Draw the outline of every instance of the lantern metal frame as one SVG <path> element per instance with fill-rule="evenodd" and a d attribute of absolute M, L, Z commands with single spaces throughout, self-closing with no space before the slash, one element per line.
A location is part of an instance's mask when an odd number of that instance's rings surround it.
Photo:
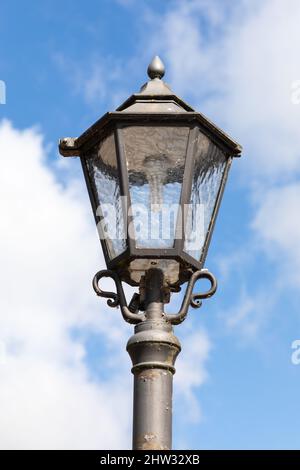
<path fill-rule="evenodd" d="M 179 279 L 175 285 L 179 285 L 187 281 L 192 273 L 203 268 L 222 198 L 231 163 L 232 157 L 240 156 L 241 147 L 200 113 L 185 110 L 182 112 L 134 112 L 119 111 L 107 113 L 79 137 L 75 139 L 64 139 L 60 141 L 59 149 L 61 154 L 65 156 L 80 156 L 84 175 L 96 224 L 98 224 L 102 217 L 101 208 L 95 199 L 96 189 L 91 181 L 87 168 L 88 152 L 110 133 L 114 134 L 117 163 L 118 180 L 120 185 L 120 196 L 125 196 L 128 203 L 127 208 L 123 207 L 123 217 L 126 213 L 124 224 L 126 232 L 126 249 L 112 260 L 107 249 L 106 241 L 101 237 L 101 243 L 108 270 L 115 270 L 122 280 L 135 287 L 139 284 L 131 279 L 126 269 L 130 262 L 136 259 L 171 259 L 179 263 Z M 148 126 L 146 125 L 169 126 L 177 127 L 182 126 L 189 127 L 189 132 L 186 150 L 183 179 L 180 200 L 181 218 L 177 217 L 177 222 L 173 247 L 167 248 L 137 248 L 135 239 L 129 236 L 128 227 L 133 223 L 133 216 L 127 210 L 131 205 L 128 174 L 124 152 L 122 129 L 128 126 Z M 185 236 L 184 231 L 186 223 L 186 208 L 190 201 L 192 185 L 192 174 L 194 162 L 193 153 L 193 140 L 198 129 L 204 134 L 223 152 L 227 159 L 215 203 L 212 215 L 202 248 L 201 257 L 197 260 L 184 251 Z M 148 96 L 142 96 L 145 101 L 150 100 Z"/>

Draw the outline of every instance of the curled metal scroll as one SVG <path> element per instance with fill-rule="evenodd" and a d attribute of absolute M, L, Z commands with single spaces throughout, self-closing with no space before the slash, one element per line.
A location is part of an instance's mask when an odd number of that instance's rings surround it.
<path fill-rule="evenodd" d="M 102 270 L 97 272 L 93 279 L 93 286 L 94 290 L 98 296 L 106 298 L 108 306 L 113 307 L 120 307 L 122 315 L 125 321 L 129 323 L 136 324 L 146 320 L 146 315 L 138 312 L 139 302 L 131 302 L 128 308 L 121 280 L 116 272 L 110 270 Z M 177 314 L 165 314 L 164 318 L 172 324 L 175 325 L 180 324 L 186 318 L 189 306 L 195 308 L 199 308 L 202 304 L 201 300 L 211 297 L 216 292 L 217 286 L 216 278 L 207 270 L 203 269 L 195 272 L 190 277 L 180 310 Z M 211 285 L 209 290 L 203 293 L 197 293 L 193 294 L 193 289 L 196 282 L 201 279 L 205 279 L 209 280 Z M 114 280 L 117 292 L 105 291 L 99 287 L 99 282 L 104 277 L 108 277 Z M 133 306 L 136 310 L 132 311 Z"/>
<path fill-rule="evenodd" d="M 145 315 L 133 312 L 128 308 L 123 288 L 122 283 L 117 273 L 111 270 L 101 270 L 95 274 L 92 283 L 94 290 L 98 296 L 102 297 L 107 298 L 107 305 L 111 307 L 116 307 L 120 306 L 121 312 L 123 317 L 125 321 L 129 323 L 136 324 L 140 322 L 145 320 Z M 108 277 L 114 280 L 117 292 L 116 293 L 102 290 L 99 286 L 99 281 L 104 277 Z"/>
<path fill-rule="evenodd" d="M 204 269 L 195 272 L 191 275 L 188 284 L 182 303 L 180 310 L 177 314 L 166 314 L 165 317 L 167 321 L 174 325 L 179 324 L 186 318 L 189 306 L 191 306 L 194 308 L 199 308 L 202 304 L 201 300 L 211 297 L 216 291 L 217 287 L 217 279 L 208 270 Z M 193 290 L 195 283 L 200 279 L 206 279 L 210 281 L 211 285 L 210 289 L 203 293 L 199 293 L 193 294 Z"/>

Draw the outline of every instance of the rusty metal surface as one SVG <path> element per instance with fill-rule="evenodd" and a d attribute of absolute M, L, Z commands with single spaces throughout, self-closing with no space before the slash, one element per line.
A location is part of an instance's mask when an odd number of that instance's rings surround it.
<path fill-rule="evenodd" d="M 173 375 L 175 371 L 175 361 L 181 349 L 180 343 L 173 332 L 172 325 L 165 319 L 163 310 L 164 286 L 164 281 L 161 271 L 154 269 L 148 273 L 144 288 L 145 315 L 146 319 L 135 327 L 135 334 L 128 340 L 127 349 L 132 361 L 132 370 L 134 377 L 133 436 L 133 449 L 146 450 L 162 450 L 171 449 L 172 443 L 172 401 Z"/>
<path fill-rule="evenodd" d="M 141 369 L 135 373 L 134 382 L 134 411 L 133 434 L 133 448 L 140 450 L 164 450 L 171 449 L 172 445 L 172 393 L 173 371 L 156 368 L 151 369 Z"/>

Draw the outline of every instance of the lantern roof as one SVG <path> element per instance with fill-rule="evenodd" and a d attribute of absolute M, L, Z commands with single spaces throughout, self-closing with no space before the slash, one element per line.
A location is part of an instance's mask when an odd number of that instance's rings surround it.
<path fill-rule="evenodd" d="M 177 122 L 183 122 L 196 121 L 205 132 L 224 148 L 229 155 L 236 156 L 240 156 L 242 150 L 241 146 L 205 116 L 195 110 L 176 95 L 162 79 L 165 73 L 165 68 L 163 63 L 159 57 L 155 56 L 149 65 L 148 70 L 149 81 L 142 86 L 140 92 L 132 95 L 119 106 L 115 112 L 108 112 L 89 128 L 80 137 L 67 137 L 59 141 L 59 150 L 62 155 L 66 157 L 71 156 L 79 156 L 102 134 L 102 130 L 111 122 L 134 121 L 143 119 L 165 122 L 173 119 Z"/>

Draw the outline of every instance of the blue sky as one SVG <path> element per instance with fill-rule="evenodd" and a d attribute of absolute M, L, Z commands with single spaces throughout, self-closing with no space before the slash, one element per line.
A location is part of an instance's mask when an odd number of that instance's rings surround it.
<path fill-rule="evenodd" d="M 59 137 L 78 135 L 108 110 L 114 109 L 145 82 L 147 66 L 153 55 L 160 54 L 166 65 L 166 81 L 179 96 L 209 117 L 244 146 L 243 157 L 234 161 L 206 264 L 219 280 L 219 292 L 198 311 L 191 311 L 185 323 L 175 329 L 183 345 L 175 379 L 174 416 L 174 448 L 216 449 L 271 448 L 299 448 L 299 405 L 300 367 L 291 362 L 291 343 L 300 337 L 299 295 L 300 281 L 300 225 L 298 203 L 300 197 L 299 104 L 292 94 L 300 75 L 298 55 L 300 7 L 296 0 L 244 0 L 240 2 L 188 0 L 182 1 L 111 0 L 79 2 L 33 1 L 28 4 L 4 0 L 1 5 L 0 26 L 0 79 L 6 83 L 6 104 L 0 104 L 1 206 L 1 273 L 0 385 L 0 444 L 1 448 L 122 448 L 130 446 L 131 405 L 131 383 L 129 358 L 123 348 L 132 328 L 124 324 L 118 311 L 107 309 L 104 302 L 95 297 L 90 285 L 93 274 L 104 265 L 78 160 L 63 160 L 56 151 Z"/>

